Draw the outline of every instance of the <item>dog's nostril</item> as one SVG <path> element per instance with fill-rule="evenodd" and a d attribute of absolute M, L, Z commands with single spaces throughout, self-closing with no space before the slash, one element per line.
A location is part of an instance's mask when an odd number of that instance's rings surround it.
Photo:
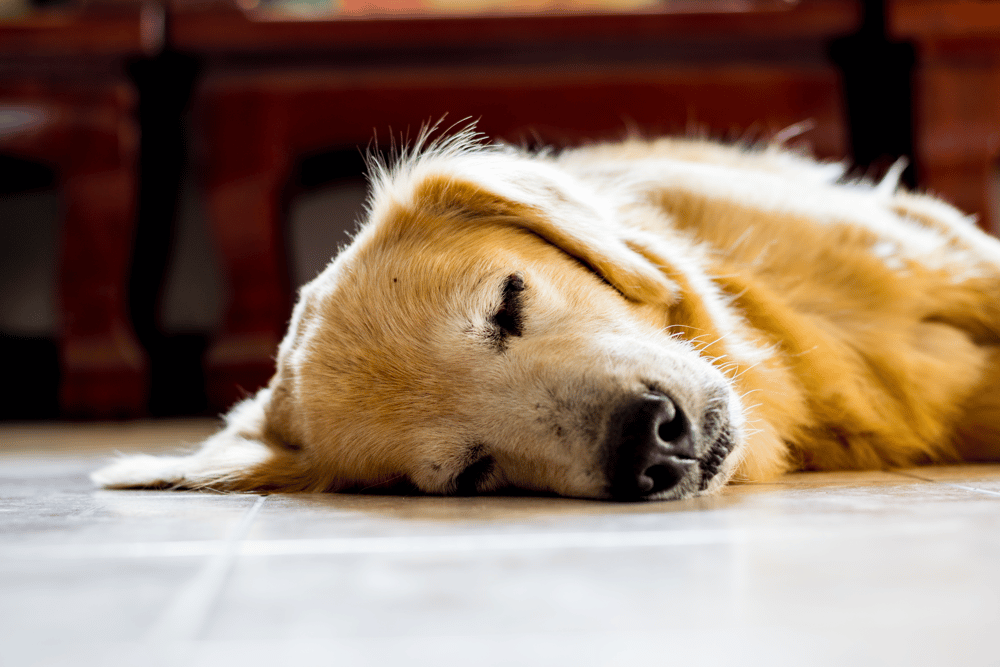
<path fill-rule="evenodd" d="M 677 486 L 693 468 L 696 455 L 695 438 L 686 415 L 670 397 L 659 393 L 648 393 L 623 403 L 611 416 L 608 424 L 607 455 L 607 473 L 611 496 L 621 499 L 637 499 L 651 496 Z"/>
<path fill-rule="evenodd" d="M 639 478 L 638 487 L 641 495 L 651 495 L 672 488 L 682 479 L 684 472 L 679 466 L 675 466 L 667 463 L 653 465 L 648 467 Z"/>
<path fill-rule="evenodd" d="M 659 422 L 656 427 L 656 436 L 664 443 L 673 443 L 686 435 L 688 430 L 686 420 L 682 412 L 676 408 L 673 403 L 668 400 L 669 408 L 664 406 L 659 416 Z"/>

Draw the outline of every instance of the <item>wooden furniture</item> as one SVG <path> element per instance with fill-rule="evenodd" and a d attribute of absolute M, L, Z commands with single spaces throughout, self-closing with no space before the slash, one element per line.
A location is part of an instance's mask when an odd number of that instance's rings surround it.
<path fill-rule="evenodd" d="M 1000 2 L 984 0 L 891 0 L 888 4 L 888 29 L 896 39 L 913 41 L 917 50 L 917 65 L 914 80 L 915 155 L 920 185 L 941 195 L 964 210 L 978 215 L 980 226 L 994 234 L 1000 233 L 1000 221 L 996 191 L 997 162 L 1000 157 Z"/>
<path fill-rule="evenodd" d="M 564 145 L 588 139 L 622 137 L 630 127 L 648 133 L 703 131 L 714 136 L 762 138 L 805 120 L 812 123 L 802 137 L 824 156 L 845 156 L 847 137 L 838 75 L 824 57 L 830 39 L 855 31 L 861 18 L 857 2 L 839 0 L 664 3 L 658 10 L 624 12 L 552 12 L 540 14 L 446 15 L 412 12 L 404 16 L 329 15 L 301 19 L 262 9 L 242 11 L 235 5 L 174 0 L 168 35 L 175 48 L 205 57 L 206 65 L 195 108 L 209 214 L 231 292 L 223 327 L 207 357 L 210 400 L 221 407 L 265 382 L 273 371 L 272 358 L 290 313 L 290 293 L 282 240 L 284 192 L 296 159 L 319 150 L 367 145 L 377 133 L 381 144 L 448 114 L 446 124 L 472 117 L 487 136 L 519 142 Z"/>
<path fill-rule="evenodd" d="M 22 19 L 0 22 L 0 113 L 6 118 L 0 133 L 0 152 L 46 163 L 58 173 L 62 213 L 57 305 L 61 319 L 58 335 L 61 371 L 60 408 L 66 416 L 133 416 L 145 412 L 149 364 L 132 331 L 127 312 L 126 292 L 135 214 L 136 172 L 138 129 L 134 120 L 135 95 L 123 69 L 124 59 L 159 50 L 162 38 L 162 13 L 156 4 L 135 3 L 118 5 L 85 4 L 58 11 L 36 12 Z"/>

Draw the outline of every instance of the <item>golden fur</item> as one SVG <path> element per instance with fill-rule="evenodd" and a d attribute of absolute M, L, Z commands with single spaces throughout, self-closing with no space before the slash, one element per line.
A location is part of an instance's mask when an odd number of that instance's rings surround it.
<path fill-rule="evenodd" d="M 406 484 L 428 493 L 487 492 L 508 487 L 593 498 L 679 498 L 715 491 L 729 480 L 758 482 L 797 469 L 842 470 L 1000 458 L 1000 245 L 939 199 L 902 191 L 891 179 L 879 184 L 846 181 L 840 166 L 819 164 L 775 146 L 733 147 L 697 140 L 628 141 L 547 155 L 483 145 L 466 133 L 432 145 L 422 140 L 392 168 L 376 165 L 366 224 L 322 274 L 302 289 L 269 386 L 231 410 L 224 429 L 187 457 L 125 457 L 93 475 L 98 484 L 115 488 L 144 486 L 289 491 L 379 490 Z M 669 482 L 635 490 L 630 476 L 647 471 L 619 473 L 636 455 L 636 422 L 652 409 L 656 428 L 672 418 L 680 431 L 656 431 L 651 455 L 671 470 Z"/>

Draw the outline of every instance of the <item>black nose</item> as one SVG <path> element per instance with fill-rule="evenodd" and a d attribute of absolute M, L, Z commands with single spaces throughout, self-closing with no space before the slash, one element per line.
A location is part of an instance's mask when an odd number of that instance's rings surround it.
<path fill-rule="evenodd" d="M 697 465 L 694 437 L 691 432 L 690 421 L 672 399 L 664 395 L 649 393 L 628 401 L 617 409 L 610 418 L 605 443 L 607 460 L 606 469 L 612 497 L 616 499 L 640 499 L 673 488 Z"/>

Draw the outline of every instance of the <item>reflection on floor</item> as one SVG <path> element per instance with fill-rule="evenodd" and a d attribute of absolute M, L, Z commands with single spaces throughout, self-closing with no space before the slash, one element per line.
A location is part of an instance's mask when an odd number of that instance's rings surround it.
<path fill-rule="evenodd" d="M 330 495 L 267 496 L 164 492 L 112 492 L 93 489 L 85 475 L 114 451 L 166 451 L 209 434 L 215 424 L 203 421 L 136 424 L 0 426 L 0 665 L 549 665 L 1000 665 L 1000 465 L 791 476 L 773 484 L 731 487 L 718 497 L 673 503 L 621 504 L 542 498 L 451 498 Z"/>

